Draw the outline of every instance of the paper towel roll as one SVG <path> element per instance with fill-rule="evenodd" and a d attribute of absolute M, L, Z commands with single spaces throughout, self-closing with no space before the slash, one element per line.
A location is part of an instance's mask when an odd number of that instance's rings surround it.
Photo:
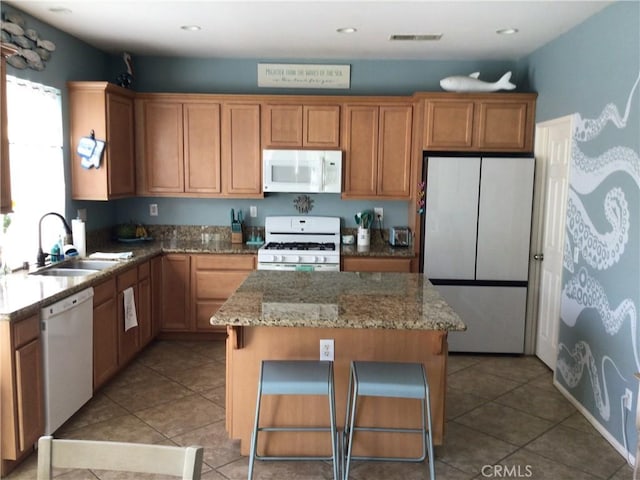
<path fill-rule="evenodd" d="M 86 257 L 86 226 L 84 222 L 80 219 L 72 219 L 72 230 L 73 244 L 76 248 L 80 257 Z"/>

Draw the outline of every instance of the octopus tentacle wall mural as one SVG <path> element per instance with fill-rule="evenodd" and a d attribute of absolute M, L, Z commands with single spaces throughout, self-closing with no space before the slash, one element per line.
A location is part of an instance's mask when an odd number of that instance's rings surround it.
<path fill-rule="evenodd" d="M 640 372 L 640 351 L 638 347 L 638 291 L 640 287 L 640 277 L 628 274 L 634 271 L 633 262 L 638 262 L 640 214 L 640 156 L 634 149 L 624 145 L 617 145 L 607 148 L 600 154 L 588 154 L 583 150 L 597 150 L 602 143 L 598 137 L 608 134 L 608 129 L 623 130 L 638 112 L 634 98 L 638 93 L 640 78 L 639 73 L 628 94 L 623 115 L 613 103 L 608 103 L 597 118 L 585 118 L 579 113 L 575 113 L 571 157 L 571 168 L 567 206 L 565 248 L 563 258 L 563 282 L 558 360 L 555 374 L 557 382 L 579 401 L 597 422 L 605 425 L 606 430 L 629 451 L 622 402 L 609 401 L 621 398 L 626 388 L 637 390 L 633 372 Z M 633 281 L 617 282 L 618 277 Z"/>

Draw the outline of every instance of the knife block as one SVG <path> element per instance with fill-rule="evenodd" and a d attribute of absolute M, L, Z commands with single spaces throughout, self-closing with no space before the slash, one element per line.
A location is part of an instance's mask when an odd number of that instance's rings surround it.
<path fill-rule="evenodd" d="M 242 244 L 243 242 L 243 233 L 241 229 L 240 231 L 231 233 L 231 243 L 234 244 L 238 243 Z"/>

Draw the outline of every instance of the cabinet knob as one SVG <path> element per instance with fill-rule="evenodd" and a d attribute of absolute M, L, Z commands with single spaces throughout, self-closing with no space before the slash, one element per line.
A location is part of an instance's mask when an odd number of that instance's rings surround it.
<path fill-rule="evenodd" d="M 543 261 L 544 259 L 544 254 L 542 253 L 538 254 L 534 254 L 533 256 L 534 260 Z"/>

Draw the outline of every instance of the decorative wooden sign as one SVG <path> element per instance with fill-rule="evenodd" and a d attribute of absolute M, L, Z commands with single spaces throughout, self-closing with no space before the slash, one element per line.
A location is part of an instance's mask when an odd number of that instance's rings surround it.
<path fill-rule="evenodd" d="M 315 88 L 338 89 L 350 89 L 350 65 L 322 65 L 300 64 L 258 64 L 257 78 L 259 87 L 292 88 Z"/>

